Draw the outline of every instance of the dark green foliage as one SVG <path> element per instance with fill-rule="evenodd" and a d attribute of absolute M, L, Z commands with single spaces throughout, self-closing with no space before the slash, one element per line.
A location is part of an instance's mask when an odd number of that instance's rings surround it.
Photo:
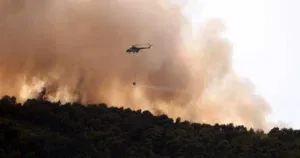
<path fill-rule="evenodd" d="M 258 157 L 300 157 L 300 131 L 297 130 L 273 128 L 268 134 L 261 131 L 248 130 L 242 126 L 234 126 L 233 124 L 223 125 L 218 124 L 214 125 L 191 123 L 186 121 L 182 122 L 180 118 L 173 120 L 164 115 L 156 117 L 152 115 L 149 111 L 134 111 L 127 109 L 111 107 L 107 107 L 105 104 L 84 106 L 78 103 L 62 105 L 59 103 L 53 103 L 35 100 L 29 100 L 22 105 L 18 104 L 15 97 L 4 96 L 0 101 L 0 157 L 19 157 L 30 158 L 41 157 L 46 158 L 50 157 L 73 158 L 97 158 L 108 157 L 117 158 L 136 157 L 140 158 L 147 157 L 162 157 L 160 158 L 183 157 L 191 158 L 212 157 L 228 158 L 235 157 L 249 158 Z"/>

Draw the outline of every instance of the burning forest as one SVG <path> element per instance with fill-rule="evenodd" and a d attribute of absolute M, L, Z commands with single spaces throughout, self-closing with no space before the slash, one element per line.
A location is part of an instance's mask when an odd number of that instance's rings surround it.
<path fill-rule="evenodd" d="M 165 0 L 131 0 L 127 1 L 95 0 L 80 0 L 76 1 L 60 0 L 42 0 L 36 1 L 25 0 L 14 3 L 0 3 L 0 64 L 0 95 L 6 95 L 17 96 L 18 101 L 23 102 L 27 99 L 32 98 L 46 99 L 50 101 L 79 102 L 86 104 L 104 102 L 112 106 L 127 107 L 135 110 L 139 109 L 148 110 L 154 113 L 158 111 L 174 118 L 180 117 L 193 122 L 220 123 L 229 123 L 242 124 L 248 127 L 267 129 L 271 127 L 266 118 L 271 110 L 267 102 L 260 96 L 254 93 L 254 86 L 247 80 L 240 77 L 233 72 L 231 64 L 232 52 L 232 44 L 221 35 L 226 31 L 226 27 L 220 19 L 208 19 L 201 23 L 201 30 L 195 34 L 191 33 L 190 25 L 186 18 L 181 14 L 182 7 Z M 142 52 L 135 56 L 129 55 L 125 51 L 131 44 L 151 42 L 155 45 L 146 52 Z M 181 90 L 189 93 L 168 92 L 162 91 L 162 87 Z M 131 86 L 134 80 L 139 84 L 145 86 Z M 191 35 L 197 37 L 192 40 Z"/>

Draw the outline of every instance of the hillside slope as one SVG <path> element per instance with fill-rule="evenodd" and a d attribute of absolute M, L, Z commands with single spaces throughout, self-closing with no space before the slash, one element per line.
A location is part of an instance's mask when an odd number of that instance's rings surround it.
<path fill-rule="evenodd" d="M 173 120 L 164 115 L 156 117 L 147 111 L 133 111 L 128 109 L 108 107 L 104 104 L 86 106 L 79 104 L 72 104 L 60 105 L 60 103 L 52 103 L 44 101 L 32 100 L 27 101 L 23 105 L 16 103 L 16 97 L 4 96 L 0 101 L 0 157 L 42 157 L 46 158 L 51 157 L 93 157 L 97 158 L 102 157 L 185 157 L 189 158 L 194 157 L 241 157 L 245 158 L 249 157 L 300 157 L 300 132 L 296 130 L 274 128 L 268 133 L 264 133 L 260 131 L 248 130 L 244 126 L 222 125 L 213 125 L 181 122 L 179 118 L 174 122 Z"/>

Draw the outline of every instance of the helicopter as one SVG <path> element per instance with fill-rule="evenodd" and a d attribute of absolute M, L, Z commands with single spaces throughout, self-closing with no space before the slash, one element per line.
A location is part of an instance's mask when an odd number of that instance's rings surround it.
<path fill-rule="evenodd" d="M 130 53 L 134 54 L 137 53 L 142 49 L 150 49 L 152 45 L 153 44 L 148 43 L 149 46 L 147 47 L 138 47 L 142 45 L 143 44 L 139 44 L 133 45 L 129 48 L 125 51 L 130 54 Z M 136 86 L 137 83 L 135 81 L 132 83 L 134 87 L 135 86 Z"/>
<path fill-rule="evenodd" d="M 134 53 L 132 54 L 137 53 L 142 49 L 150 49 L 152 45 L 148 43 L 149 46 L 147 47 L 138 47 L 138 45 L 133 45 L 125 51 L 130 54 L 130 53 Z"/>

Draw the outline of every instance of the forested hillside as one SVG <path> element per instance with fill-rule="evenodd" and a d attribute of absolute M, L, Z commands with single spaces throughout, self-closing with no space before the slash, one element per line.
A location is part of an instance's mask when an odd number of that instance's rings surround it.
<path fill-rule="evenodd" d="M 165 115 L 157 116 L 153 116 L 149 111 L 134 111 L 122 108 L 108 107 L 104 104 L 94 105 L 82 105 L 78 103 L 61 105 L 60 103 L 51 103 L 46 101 L 32 100 L 28 100 L 22 105 L 16 102 L 16 97 L 5 96 L 0 101 L 0 157 L 3 158 L 9 157 L 13 158 L 24 157 L 28 158 L 39 157 L 47 158 L 54 157 L 68 158 L 69 157 L 90 157 L 94 158 L 113 157 L 136 157 L 140 158 L 145 157 L 184 157 L 188 158 L 197 157 L 239 157 L 243 158 L 280 157 L 300 157 L 300 130 L 284 129 L 273 128 L 268 134 L 261 131 L 249 130 L 242 126 L 224 125 L 213 125 L 192 123 L 178 119 L 174 121 Z"/>

